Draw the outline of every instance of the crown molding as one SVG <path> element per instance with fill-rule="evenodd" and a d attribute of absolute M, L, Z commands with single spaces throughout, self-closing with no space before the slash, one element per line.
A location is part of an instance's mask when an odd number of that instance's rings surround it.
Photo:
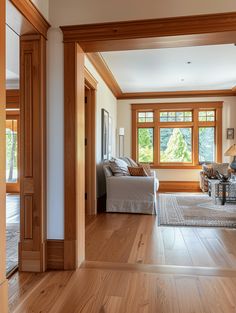
<path fill-rule="evenodd" d="M 37 32 L 38 32 L 46 38 L 47 38 L 47 32 L 50 27 L 49 23 L 35 5 L 29 0 L 9 0 L 23 16 L 30 22 Z"/>
<path fill-rule="evenodd" d="M 203 44 L 231 43 L 235 43 L 236 27 L 236 12 L 212 14 L 164 18 L 144 20 L 125 21 L 105 23 L 68 26 L 61 26 L 64 37 L 64 42 L 78 42 L 84 52 L 97 52 L 117 50 L 140 49 L 184 46 L 205 45 Z"/>
<path fill-rule="evenodd" d="M 180 98 L 201 97 L 221 97 L 236 96 L 236 89 L 235 91 L 228 89 L 226 90 L 201 90 L 183 91 L 179 91 L 159 92 L 142 92 L 124 93 L 123 92 L 121 96 L 117 97 L 118 100 L 139 99 L 145 99 L 166 98 Z"/>
<path fill-rule="evenodd" d="M 122 96 L 122 92 L 119 86 L 112 73 L 105 62 L 100 53 L 87 53 L 86 55 L 99 74 L 112 92 L 116 98 L 120 98 L 118 97 Z"/>

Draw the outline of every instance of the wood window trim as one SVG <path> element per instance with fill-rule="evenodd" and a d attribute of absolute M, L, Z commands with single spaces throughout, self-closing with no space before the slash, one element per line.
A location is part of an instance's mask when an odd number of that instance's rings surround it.
<path fill-rule="evenodd" d="M 141 104 L 131 104 L 132 114 L 132 156 L 134 160 L 138 160 L 138 145 L 137 134 L 139 128 L 154 128 L 154 154 L 153 158 L 154 162 L 150 165 L 154 169 L 200 169 L 201 165 L 199 164 L 198 155 L 199 148 L 198 135 L 199 127 L 215 127 L 216 157 L 216 162 L 222 162 L 222 112 L 223 102 L 193 102 L 189 103 L 163 103 Z M 192 161 L 188 163 L 164 163 L 160 162 L 160 151 L 159 146 L 160 128 L 172 128 L 174 127 L 185 128 L 192 128 Z M 193 113 L 193 122 L 160 122 L 160 112 L 164 110 L 172 111 L 181 110 L 191 109 Z M 204 110 L 209 110 L 211 109 L 215 111 L 215 122 L 203 122 L 198 120 L 198 112 Z M 138 123 L 138 112 L 142 112 L 145 111 L 154 111 L 154 123 L 146 122 Z"/>

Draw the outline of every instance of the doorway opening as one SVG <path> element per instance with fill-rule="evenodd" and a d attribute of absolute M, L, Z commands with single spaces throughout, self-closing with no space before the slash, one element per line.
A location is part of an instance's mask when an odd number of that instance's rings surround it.
<path fill-rule="evenodd" d="M 89 72 L 86 68 L 85 71 L 85 125 L 85 210 L 86 220 L 89 220 L 92 216 L 97 214 L 97 206 L 96 171 L 96 94 L 97 82 Z"/>
<path fill-rule="evenodd" d="M 20 39 L 18 34 L 8 25 L 6 25 L 6 56 L 7 54 L 6 63 L 6 125 L 5 129 L 6 149 L 6 241 L 6 270 L 7 276 L 11 275 L 18 267 L 18 245 L 20 238 L 20 175 L 19 177 L 20 169 L 20 96 L 19 85 L 20 76 L 19 72 L 20 62 Z"/>

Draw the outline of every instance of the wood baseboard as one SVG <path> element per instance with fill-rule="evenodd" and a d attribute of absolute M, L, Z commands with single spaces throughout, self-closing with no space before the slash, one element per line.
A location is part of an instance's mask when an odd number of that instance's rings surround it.
<path fill-rule="evenodd" d="M 160 181 L 160 184 L 158 192 L 200 192 L 201 190 L 198 181 Z"/>
<path fill-rule="evenodd" d="M 46 247 L 47 255 L 47 269 L 50 270 L 64 270 L 64 240 L 47 240 L 47 249 Z"/>

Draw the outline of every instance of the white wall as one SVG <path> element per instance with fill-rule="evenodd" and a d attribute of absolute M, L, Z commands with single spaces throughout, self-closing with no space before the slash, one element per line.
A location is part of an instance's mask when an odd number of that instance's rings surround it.
<path fill-rule="evenodd" d="M 48 33 L 47 54 L 47 225 L 48 223 L 47 234 L 48 239 L 64 239 L 64 103 L 63 96 L 64 98 L 63 63 L 63 52 L 62 35 L 60 29 L 50 29 Z"/>
<path fill-rule="evenodd" d="M 48 239 L 63 239 L 64 235 L 64 158 L 64 95 L 63 86 L 64 82 L 63 63 L 63 37 L 59 28 L 51 28 L 48 33 L 48 38 L 47 53 L 48 57 L 47 62 L 47 134 L 47 165 L 48 169 L 47 176 L 47 212 L 48 226 L 47 233 Z M 115 97 L 86 57 L 85 62 L 86 67 L 98 82 L 96 99 L 97 109 L 96 127 L 97 141 L 97 152 L 96 157 L 98 166 L 101 161 L 101 109 L 104 108 L 109 112 L 112 118 L 113 134 L 114 142 L 113 140 L 112 152 L 115 156 L 116 143 L 115 138 L 117 115 L 117 102 Z M 104 193 L 104 187 L 103 174 L 99 166 L 98 167 L 99 172 L 98 181 L 98 196 Z"/>
<path fill-rule="evenodd" d="M 6 29 L 6 71 L 7 69 L 6 76 L 6 88 L 9 89 L 18 89 L 19 87 L 19 66 L 20 52 L 19 41 L 19 37 L 11 28 L 7 26 Z"/>
<path fill-rule="evenodd" d="M 49 0 L 31 0 L 42 14 L 48 21 L 49 18 Z"/>
<path fill-rule="evenodd" d="M 50 0 L 50 21 L 53 26 L 70 25 L 100 22 L 120 21 L 125 20 L 145 19 L 165 17 L 190 15 L 199 14 L 215 13 L 232 11 L 236 11 L 236 4 L 235 0 L 173 0 L 145 0 L 147 1 L 139 0 L 101 0 L 97 1 L 91 0 Z"/>
<path fill-rule="evenodd" d="M 105 183 L 104 178 L 103 169 L 101 165 L 102 158 L 101 157 L 101 110 L 106 109 L 109 113 L 112 119 L 112 136 L 113 140 L 112 145 L 112 155 L 115 156 L 116 154 L 116 139 L 117 117 L 117 101 L 113 94 L 107 86 L 96 70 L 86 56 L 85 61 L 85 65 L 86 67 L 92 75 L 98 82 L 96 98 L 97 113 L 96 120 L 97 125 L 96 126 L 96 135 L 97 133 L 96 142 L 96 148 L 97 154 L 96 152 L 97 166 L 97 196 L 99 197 L 105 193 Z"/>
<path fill-rule="evenodd" d="M 156 103 L 179 102 L 192 102 L 215 101 L 224 101 L 223 110 L 223 123 L 222 127 L 223 137 L 223 141 L 222 152 L 224 153 L 229 146 L 233 144 L 236 140 L 226 140 L 226 128 L 232 127 L 236 128 L 236 97 L 231 97 L 219 98 L 209 97 L 207 98 L 197 98 L 157 99 L 152 99 L 130 100 L 119 100 L 117 107 L 117 128 L 124 127 L 125 129 L 125 155 L 131 156 L 131 145 L 132 141 L 131 134 L 131 104 L 136 103 Z M 199 170 L 193 169 L 170 170 L 168 169 L 157 169 L 158 178 L 162 181 L 195 181 L 199 180 Z M 229 162 L 229 158 L 223 156 L 223 161 Z"/>

